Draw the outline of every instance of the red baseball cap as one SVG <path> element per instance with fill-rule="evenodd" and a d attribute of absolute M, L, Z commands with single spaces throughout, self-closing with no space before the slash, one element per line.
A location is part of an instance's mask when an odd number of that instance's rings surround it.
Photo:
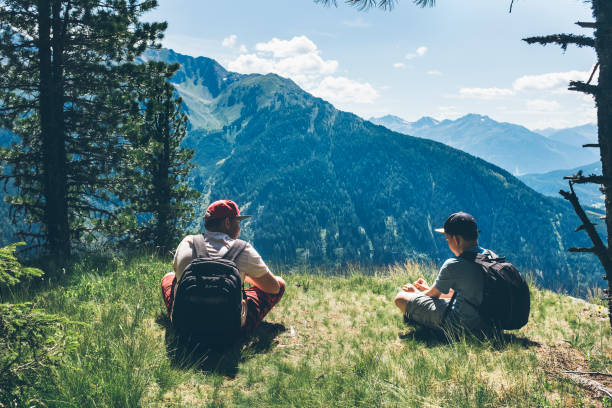
<path fill-rule="evenodd" d="M 205 219 L 220 219 L 228 217 L 233 218 L 237 218 L 241 220 L 251 217 L 251 215 L 241 215 L 238 207 L 234 201 L 228 200 L 220 200 L 216 201 L 209 205 L 204 216 Z"/>

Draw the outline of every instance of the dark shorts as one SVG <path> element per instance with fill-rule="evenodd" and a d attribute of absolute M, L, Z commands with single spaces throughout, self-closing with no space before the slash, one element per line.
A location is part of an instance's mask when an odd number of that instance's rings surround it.
<path fill-rule="evenodd" d="M 453 332 L 457 333 L 466 332 L 478 333 L 490 330 L 489 326 L 484 325 L 480 319 L 465 320 L 458 317 L 453 311 L 448 309 L 449 305 L 450 299 L 446 298 L 433 298 L 421 293 L 411 293 L 407 295 L 407 301 L 404 317 L 405 323 L 416 323 L 430 328 L 443 330 L 447 332 Z"/>
<path fill-rule="evenodd" d="M 443 325 L 446 310 L 449 304 L 449 299 L 433 298 L 422 293 L 409 293 L 407 296 L 407 303 L 404 317 L 406 322 L 415 322 L 431 328 L 441 329 Z"/>
<path fill-rule="evenodd" d="M 285 291 L 285 285 L 280 282 L 280 292 L 277 294 L 269 294 L 256 287 L 252 287 L 245 290 L 247 301 L 247 313 L 245 325 L 242 330 L 246 333 L 251 333 L 261 322 L 268 313 L 281 299 Z M 174 286 L 176 285 L 175 273 L 168 273 L 162 279 L 161 284 L 162 296 L 168 313 L 170 316 L 173 299 Z"/>

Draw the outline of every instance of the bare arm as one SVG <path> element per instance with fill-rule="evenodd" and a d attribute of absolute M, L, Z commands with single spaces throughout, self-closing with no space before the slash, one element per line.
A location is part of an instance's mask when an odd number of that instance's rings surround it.
<path fill-rule="evenodd" d="M 436 287 L 431 287 L 430 289 L 425 292 L 424 293 L 424 294 L 433 298 L 450 298 L 454 295 L 454 290 L 452 289 L 449 290 L 449 293 L 445 294 L 441 293 Z"/>
<path fill-rule="evenodd" d="M 270 272 L 269 272 L 257 278 L 255 278 L 248 276 L 245 277 L 245 281 L 250 284 L 257 287 L 263 291 L 270 294 L 278 294 L 280 291 L 280 286 L 278 281 L 276 277 Z"/>
<path fill-rule="evenodd" d="M 434 287 L 430 287 L 424 279 L 420 278 L 412 284 L 420 291 L 424 294 L 433 298 L 450 298 L 454 295 L 454 290 L 452 289 L 449 290 L 450 293 L 444 294 Z"/>
<path fill-rule="evenodd" d="M 182 274 L 187 265 L 193 260 L 192 255 L 192 237 L 186 236 L 181 242 L 177 248 L 174 257 L 173 266 L 174 272 L 178 274 Z"/>

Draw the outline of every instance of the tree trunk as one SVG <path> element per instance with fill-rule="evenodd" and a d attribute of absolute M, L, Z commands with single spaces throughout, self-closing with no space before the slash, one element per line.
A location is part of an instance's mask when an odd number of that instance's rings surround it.
<path fill-rule="evenodd" d="M 173 112 L 172 93 L 164 84 L 162 95 L 163 110 L 160 113 L 160 117 L 158 133 L 162 147 L 158 161 L 158 169 L 157 182 L 158 189 L 157 224 L 155 241 L 163 253 L 169 249 L 171 236 L 170 219 L 170 182 L 169 177 L 171 128 L 170 124 Z"/>
<path fill-rule="evenodd" d="M 63 54 L 60 13 L 61 0 L 39 0 L 38 4 L 39 8 L 39 45 L 38 50 L 40 61 L 40 120 L 42 163 L 42 179 L 44 199 L 44 211 L 43 222 L 46 228 L 48 243 L 48 248 L 54 258 L 61 260 L 70 255 L 70 235 L 67 206 L 65 134 L 63 115 Z"/>
<path fill-rule="evenodd" d="M 595 33 L 595 47 L 600 65 L 599 70 L 598 90 L 595 96 L 597 108 L 598 130 L 598 138 L 600 147 L 603 175 L 606 181 L 604 185 L 605 198 L 608 256 L 612 258 L 612 181 L 612 135 L 612 0 L 592 0 L 593 13 L 597 26 Z M 606 271 L 608 284 L 608 300 L 610 324 L 612 327 L 612 302 L 609 298 L 612 294 L 612 277 L 610 271 Z"/>

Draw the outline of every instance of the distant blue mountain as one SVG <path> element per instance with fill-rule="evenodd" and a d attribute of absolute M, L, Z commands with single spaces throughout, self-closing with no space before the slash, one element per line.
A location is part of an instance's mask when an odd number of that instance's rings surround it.
<path fill-rule="evenodd" d="M 3 227 L 0 230 L 0 246 L 4 246 L 18 241 L 17 233 L 19 229 L 23 229 L 25 223 L 21 222 L 13 223 L 10 213 L 10 207 L 8 203 L 4 201 L 5 189 L 10 193 L 14 193 L 15 189 L 10 182 L 6 186 L 2 185 L 0 188 L 0 219 L 5 220 Z M 15 142 L 19 142 L 19 138 L 9 131 L 5 129 L 0 128 L 0 146 L 6 147 Z"/>
<path fill-rule="evenodd" d="M 596 162 L 587 165 L 579 166 L 573 169 L 559 170 L 541 174 L 528 174 L 519 176 L 520 180 L 533 189 L 543 194 L 554 197 L 559 197 L 559 190 L 568 190 L 568 183 L 562 177 L 573 175 L 580 171 L 585 175 L 595 174 L 602 175 L 602 169 L 601 162 Z M 597 208 L 604 209 L 604 202 L 602 194 L 599 189 L 599 186 L 591 184 L 586 184 L 582 185 L 575 185 L 574 188 L 578 195 L 581 203 Z"/>
<path fill-rule="evenodd" d="M 591 149 L 578 149 L 574 146 L 533 132 L 522 126 L 514 124 L 497 122 L 486 116 L 470 114 L 455 120 L 445 120 L 440 122 L 428 117 L 423 118 L 416 122 L 411 123 L 399 118 L 388 115 L 381 118 L 370 118 L 372 122 L 402 133 L 438 141 L 484 159 L 499 166 L 516 175 L 531 173 L 542 173 L 559 169 L 575 167 L 584 163 L 592 162 L 598 159 L 598 151 Z"/>
<path fill-rule="evenodd" d="M 553 129 L 551 128 L 539 130 L 534 130 L 534 132 L 541 134 L 549 138 L 549 139 L 577 147 L 582 147 L 582 145 L 590 143 L 597 143 L 597 135 L 598 129 L 596 124 L 586 124 L 580 126 L 563 129 Z"/>

